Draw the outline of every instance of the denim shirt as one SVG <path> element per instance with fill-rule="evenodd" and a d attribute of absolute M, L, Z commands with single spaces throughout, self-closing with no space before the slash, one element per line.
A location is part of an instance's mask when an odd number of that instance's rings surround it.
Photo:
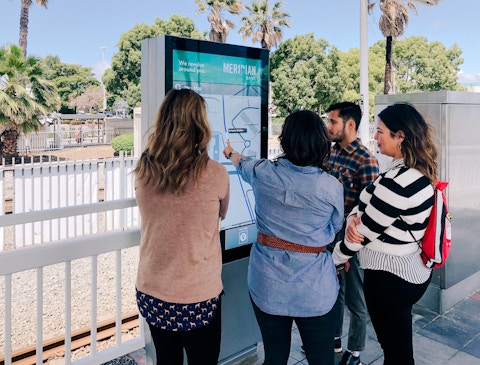
<path fill-rule="evenodd" d="M 334 239 L 335 233 L 341 229 L 344 217 L 344 205 L 343 188 L 337 179 L 315 166 L 302 167 L 294 165 L 286 159 L 281 158 L 276 161 L 260 160 L 244 157 L 239 162 L 237 169 L 242 178 L 252 186 L 255 197 L 256 222 L 258 231 L 267 235 L 275 236 L 288 241 L 308 246 L 326 246 Z M 327 251 L 317 254 L 293 252 L 267 247 L 256 242 L 252 247 L 248 272 L 248 284 L 251 297 L 257 306 L 266 313 L 286 316 L 307 317 L 324 315 L 330 311 L 336 300 L 339 286 L 331 254 Z"/>

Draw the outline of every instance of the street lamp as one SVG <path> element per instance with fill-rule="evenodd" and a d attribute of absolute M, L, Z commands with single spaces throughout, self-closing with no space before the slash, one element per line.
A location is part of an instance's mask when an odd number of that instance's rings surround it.
<path fill-rule="evenodd" d="M 107 107 L 106 100 L 106 91 L 105 86 L 102 80 L 101 79 L 101 83 L 103 88 L 103 108 L 104 114 L 106 111 L 106 105 Z M 105 52 L 106 46 L 99 47 L 102 52 L 102 67 L 105 63 Z"/>
<path fill-rule="evenodd" d="M 103 109 L 104 117 L 102 131 L 102 137 L 103 135 L 103 134 L 106 129 L 106 110 L 107 106 L 106 95 L 106 89 L 102 79 L 101 83 L 103 90 Z M 102 68 L 105 64 L 105 52 L 106 46 L 99 47 L 102 52 Z M 100 130 L 100 126 L 97 126 L 97 135 L 99 139 Z"/>

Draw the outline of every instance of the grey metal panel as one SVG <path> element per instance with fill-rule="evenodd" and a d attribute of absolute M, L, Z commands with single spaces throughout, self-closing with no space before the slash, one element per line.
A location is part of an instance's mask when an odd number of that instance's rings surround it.
<path fill-rule="evenodd" d="M 222 299 L 222 340 L 220 358 L 222 362 L 248 349 L 256 349 L 257 342 L 261 342 L 261 335 L 258 327 L 250 300 L 247 282 L 247 274 L 249 257 L 223 265 L 222 279 L 224 284 L 224 288 L 225 294 Z"/>
<path fill-rule="evenodd" d="M 165 95 L 165 56 L 164 52 L 165 46 L 165 39 L 163 35 L 159 37 L 144 39 L 141 44 L 141 92 L 142 114 L 140 131 L 142 140 L 141 147 L 142 152 L 145 148 L 147 143 L 149 131 L 154 122 L 158 108 Z"/>
<path fill-rule="evenodd" d="M 480 103 L 476 105 L 447 104 L 445 112 L 445 123 L 449 128 L 445 139 L 446 143 L 444 147 L 446 151 L 447 162 L 445 178 L 449 183 L 448 194 L 449 206 L 452 217 L 452 245 L 451 254 L 446 264 L 444 288 L 448 288 L 479 271 L 480 250 L 478 248 L 480 233 L 480 169 L 478 168 L 480 160 L 480 147 L 478 143 L 478 136 L 480 132 Z"/>

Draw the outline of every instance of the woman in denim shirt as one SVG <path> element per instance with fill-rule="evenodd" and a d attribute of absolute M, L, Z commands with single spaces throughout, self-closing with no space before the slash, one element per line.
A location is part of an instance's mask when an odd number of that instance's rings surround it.
<path fill-rule="evenodd" d="M 256 222 L 259 234 L 251 250 L 248 274 L 248 286 L 255 313 L 262 335 L 265 352 L 265 364 L 287 364 L 290 348 L 292 324 L 296 322 L 309 364 L 334 364 L 334 333 L 337 308 L 335 304 L 339 287 L 334 264 L 330 253 L 325 249 L 342 227 L 344 205 L 343 186 L 325 170 L 329 160 L 331 143 L 325 124 L 317 114 L 310 111 L 302 110 L 293 112 L 286 118 L 280 138 L 283 154 L 277 160 L 255 159 L 236 153 L 229 144 L 224 151 L 226 158 L 230 159 L 243 179 L 252 186 L 256 201 Z"/>

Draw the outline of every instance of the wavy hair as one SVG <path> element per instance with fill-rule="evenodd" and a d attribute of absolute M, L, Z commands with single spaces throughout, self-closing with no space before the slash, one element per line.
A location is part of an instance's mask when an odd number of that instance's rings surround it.
<path fill-rule="evenodd" d="M 434 140 L 432 126 L 426 122 L 424 118 L 411 104 L 405 103 L 396 103 L 381 111 L 378 116 L 390 131 L 392 137 L 400 130 L 404 132 L 405 136 L 401 146 L 405 165 L 416 169 L 423 173 L 433 184 L 438 180 L 438 165 L 437 161 L 438 153 L 438 148 Z"/>
<path fill-rule="evenodd" d="M 152 183 L 157 193 L 170 192 L 181 196 L 191 173 L 196 185 L 201 174 L 206 167 L 209 159 L 207 147 L 211 137 L 211 132 L 207 117 L 205 99 L 193 90 L 183 89 L 169 91 L 160 106 L 152 132 L 149 136 L 147 146 L 133 171 L 138 179 L 143 180 L 145 184 Z"/>
<path fill-rule="evenodd" d="M 296 166 L 316 166 L 326 171 L 329 171 L 329 163 L 331 147 L 331 140 L 325 124 L 318 114 L 308 110 L 298 110 L 293 112 L 285 119 L 279 139 L 283 152 L 283 157 L 287 159 Z"/>

